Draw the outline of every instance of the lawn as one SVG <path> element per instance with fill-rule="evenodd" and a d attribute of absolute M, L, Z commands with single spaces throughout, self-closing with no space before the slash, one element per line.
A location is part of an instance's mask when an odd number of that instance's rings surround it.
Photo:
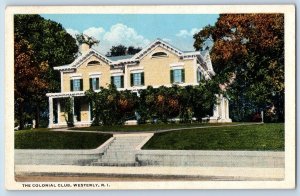
<path fill-rule="evenodd" d="M 15 131 L 15 149 L 93 149 L 98 147 L 112 136 L 111 134 L 89 133 L 75 132 L 77 133 L 71 132 L 64 132 L 50 131 L 47 129 L 38 129 L 36 130 L 25 130 Z"/>
<path fill-rule="evenodd" d="M 71 128 L 69 129 L 76 130 L 96 131 L 109 132 L 137 132 L 154 131 L 158 131 L 168 129 L 173 129 L 182 128 L 193 127 L 212 126 L 232 125 L 238 123 L 186 123 L 188 124 L 180 123 L 172 123 L 166 124 L 160 123 L 162 124 L 145 124 L 135 125 L 131 125 L 123 126 L 125 125 L 113 126 L 95 126 L 80 128 Z"/>
<path fill-rule="evenodd" d="M 143 149 L 180 150 L 265 150 L 284 151 L 284 123 L 278 123 L 276 124 L 268 124 L 236 126 L 232 127 L 223 127 L 195 129 L 175 131 L 171 132 L 157 133 L 143 146 Z"/>

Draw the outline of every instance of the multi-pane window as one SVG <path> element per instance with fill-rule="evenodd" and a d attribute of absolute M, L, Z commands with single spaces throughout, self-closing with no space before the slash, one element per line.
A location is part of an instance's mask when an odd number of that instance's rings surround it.
<path fill-rule="evenodd" d="M 200 82 L 202 79 L 202 74 L 200 70 L 198 70 L 197 73 L 197 82 Z"/>
<path fill-rule="evenodd" d="M 117 87 L 115 88 L 124 88 L 124 77 L 123 75 L 119 75 L 117 76 L 111 76 L 111 84 L 113 84 Z"/>
<path fill-rule="evenodd" d="M 131 73 L 131 79 L 130 77 L 131 81 L 131 86 L 143 86 L 144 84 L 144 73 L 142 72 L 138 72 L 140 73 Z"/>
<path fill-rule="evenodd" d="M 174 69 L 170 71 L 170 75 L 171 83 L 184 83 L 185 81 L 185 74 L 184 69 Z"/>
<path fill-rule="evenodd" d="M 70 90 L 73 91 L 82 91 L 83 89 L 83 80 L 81 79 L 71 79 L 70 82 Z"/>
<path fill-rule="evenodd" d="M 99 77 L 94 77 L 89 79 L 90 85 L 90 89 L 94 90 L 98 90 L 99 88 Z"/>

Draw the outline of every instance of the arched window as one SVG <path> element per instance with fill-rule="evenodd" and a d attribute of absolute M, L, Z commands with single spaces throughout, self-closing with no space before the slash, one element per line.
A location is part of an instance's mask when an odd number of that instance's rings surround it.
<path fill-rule="evenodd" d="M 160 57 L 167 57 L 167 53 L 163 52 L 157 52 L 152 55 L 153 58 Z"/>
<path fill-rule="evenodd" d="M 92 65 L 100 65 L 100 62 L 98 61 L 91 61 L 90 62 L 89 61 L 87 65 L 89 66 Z"/>

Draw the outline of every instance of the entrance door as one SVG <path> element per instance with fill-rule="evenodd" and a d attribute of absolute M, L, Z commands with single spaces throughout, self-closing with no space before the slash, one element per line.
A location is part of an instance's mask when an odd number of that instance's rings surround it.
<path fill-rule="evenodd" d="M 81 121 L 81 98 L 79 97 L 75 97 L 74 100 L 74 113 L 76 121 L 79 122 Z"/>

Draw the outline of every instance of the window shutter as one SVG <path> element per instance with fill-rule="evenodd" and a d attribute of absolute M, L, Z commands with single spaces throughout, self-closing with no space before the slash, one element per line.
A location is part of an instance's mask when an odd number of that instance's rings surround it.
<path fill-rule="evenodd" d="M 183 68 L 181 72 L 182 76 L 181 74 L 182 77 L 182 81 L 184 84 L 185 80 L 185 70 Z"/>
<path fill-rule="evenodd" d="M 132 72 L 130 75 L 130 85 L 133 86 L 133 85 L 134 77 L 133 79 L 134 75 Z"/>
<path fill-rule="evenodd" d="M 124 76 L 121 76 L 121 88 L 124 88 Z"/>
<path fill-rule="evenodd" d="M 172 85 L 174 82 L 173 72 L 175 71 L 171 70 L 170 71 L 170 81 Z"/>
<path fill-rule="evenodd" d="M 99 87 L 99 78 L 96 78 L 96 88 L 98 91 Z"/>
<path fill-rule="evenodd" d="M 142 72 L 141 75 L 141 85 L 145 86 L 144 85 L 144 72 Z"/>
<path fill-rule="evenodd" d="M 92 78 L 89 78 L 89 83 L 90 87 L 89 88 L 93 90 L 94 90 L 92 84 Z"/>
<path fill-rule="evenodd" d="M 80 91 L 83 91 L 83 79 L 80 79 Z"/>
<path fill-rule="evenodd" d="M 73 80 L 71 78 L 70 83 L 70 91 L 73 91 Z"/>

